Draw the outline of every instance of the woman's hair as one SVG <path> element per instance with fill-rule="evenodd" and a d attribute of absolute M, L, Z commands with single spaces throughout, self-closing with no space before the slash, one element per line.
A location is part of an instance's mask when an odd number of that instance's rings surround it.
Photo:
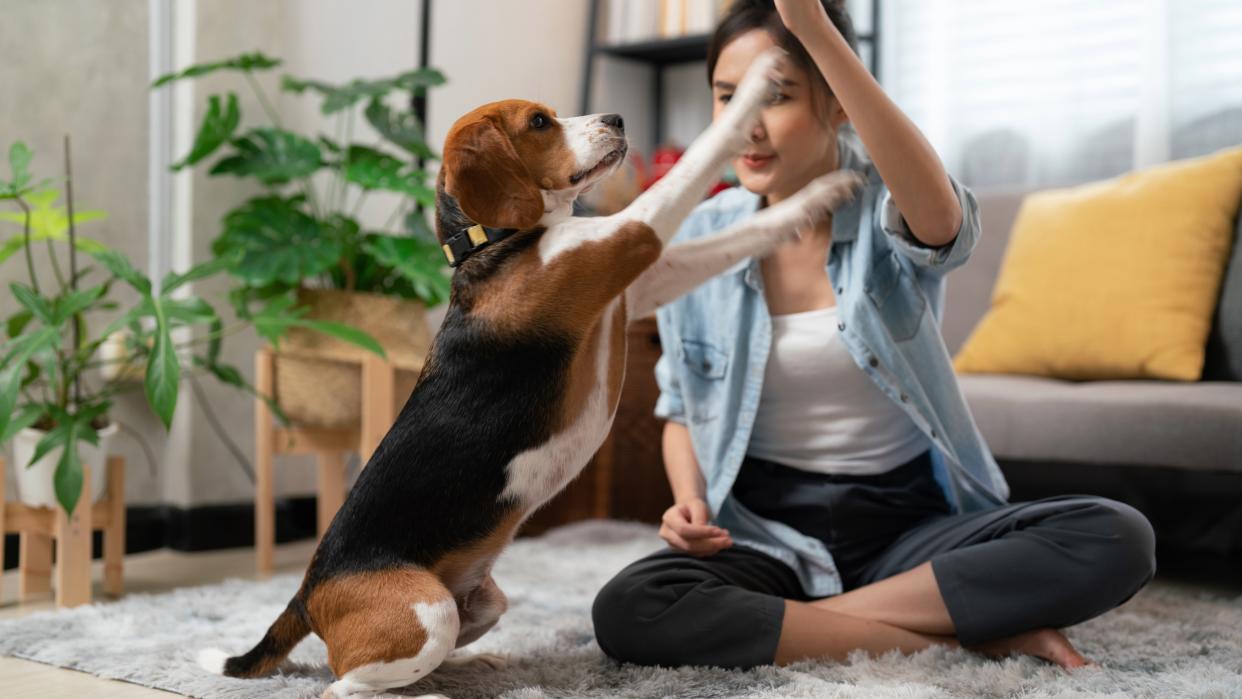
<path fill-rule="evenodd" d="M 774 0 L 734 0 L 717 26 L 710 41 L 707 56 L 707 78 L 711 86 L 716 65 L 723 49 L 737 37 L 755 29 L 760 29 L 768 32 L 775 44 L 785 50 L 793 62 L 805 71 L 810 79 L 812 91 L 825 99 L 833 94 L 815 63 L 801 43 L 784 25 L 775 7 Z M 844 6 L 844 0 L 820 0 L 829 18 L 856 54 L 857 42 L 852 22 Z M 816 101 L 817 108 L 821 102 Z"/>

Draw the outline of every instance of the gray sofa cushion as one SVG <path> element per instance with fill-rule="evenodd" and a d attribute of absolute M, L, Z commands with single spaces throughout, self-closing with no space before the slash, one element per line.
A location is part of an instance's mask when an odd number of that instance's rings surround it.
<path fill-rule="evenodd" d="M 1242 383 L 1228 382 L 1093 381 L 1077 382 L 1013 375 L 964 375 L 959 378 L 962 390 L 987 444 L 998 459 L 1143 466 L 1159 466 L 1242 472 Z"/>
<path fill-rule="evenodd" d="M 942 333 L 950 353 L 956 354 L 978 322 L 990 308 L 992 290 L 999 272 L 1015 218 L 1028 190 L 985 190 L 975 191 L 980 210 L 981 234 L 969 262 L 946 276 L 946 294 L 942 324 Z"/>
<path fill-rule="evenodd" d="M 1242 213 L 1240 213 L 1235 230 L 1234 244 L 1223 282 L 1220 298 L 1207 344 L 1203 379 L 1214 381 L 1242 381 Z"/>

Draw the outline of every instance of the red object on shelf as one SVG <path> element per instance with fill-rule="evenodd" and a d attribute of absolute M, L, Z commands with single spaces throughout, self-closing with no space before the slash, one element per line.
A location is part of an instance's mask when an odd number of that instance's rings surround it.
<path fill-rule="evenodd" d="M 653 153 L 649 167 L 642 167 L 642 156 L 635 156 L 635 160 L 639 165 L 638 170 L 642 184 L 641 189 L 645 191 L 666 174 L 684 155 L 684 149 L 674 145 L 664 145 L 657 148 Z M 734 185 L 722 179 L 714 185 L 708 193 L 708 198 Z"/>
<path fill-rule="evenodd" d="M 666 145 L 655 148 L 651 158 L 651 164 L 647 172 L 647 176 L 641 189 L 645 190 L 665 175 L 684 154 L 684 150 L 676 146 Z"/>

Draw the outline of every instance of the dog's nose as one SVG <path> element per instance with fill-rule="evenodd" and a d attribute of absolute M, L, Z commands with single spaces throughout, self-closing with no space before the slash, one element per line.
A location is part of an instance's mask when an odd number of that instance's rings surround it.
<path fill-rule="evenodd" d="M 624 123 L 621 115 L 613 113 L 604 115 L 600 118 L 602 122 L 610 126 L 614 127 L 623 132 L 624 132 Z"/>

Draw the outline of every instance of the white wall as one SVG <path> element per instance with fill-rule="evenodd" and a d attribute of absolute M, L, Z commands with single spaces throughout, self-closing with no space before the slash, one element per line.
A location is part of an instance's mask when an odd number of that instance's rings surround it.
<path fill-rule="evenodd" d="M 43 0 L 38 3 L 16 3 L 0 25 L 0 45 L 5 55 L 22 55 L 22 61 L 1 64 L 0 145 L 22 137 L 37 151 L 36 167 L 45 175 L 60 172 L 60 135 L 67 130 L 75 137 L 77 205 L 109 209 L 110 219 L 89 232 L 119 248 L 140 266 L 147 262 L 148 6 L 144 1 L 102 5 L 89 0 Z M 181 47 L 185 62 L 208 61 L 257 49 L 285 60 L 284 66 L 259 78 L 287 122 L 299 131 L 333 133 L 334 123 L 320 116 L 316 98 L 282 94 L 277 87 L 283 73 L 333 82 L 390 75 L 418 66 L 421 3 L 408 0 L 277 0 L 269 3 L 246 0 L 170 0 L 188 24 L 192 47 Z M 437 151 L 454 119 L 484 102 L 515 97 L 546 102 L 564 116 L 578 112 L 587 7 L 586 0 L 440 0 L 433 6 L 431 64 L 447 74 L 448 84 L 430 92 L 427 137 Z M 140 392 L 119 402 L 117 415 L 141 433 L 160 461 L 153 477 L 134 439 L 118 436 L 116 449 L 129 460 L 128 497 L 133 504 L 164 502 L 179 506 L 248 501 L 254 488 L 215 432 L 184 382 L 171 438 L 148 412 Z M 185 220 L 183 239 L 166 241 L 192 263 L 207 259 L 223 213 L 260 190 L 252 183 L 228 177 L 208 177 L 201 167 L 189 173 L 185 199 L 174 197 L 172 218 Z M 597 63 L 593 111 L 623 113 L 633 146 L 645 151 L 651 146 L 649 67 L 603 59 Z M 666 83 L 667 125 L 672 139 L 686 144 L 708 118 L 710 106 L 700 63 L 671 70 Z M 205 109 L 207 95 L 233 90 L 240 96 L 244 127 L 267 123 L 259 103 L 238 74 L 222 73 L 189 83 L 194 114 L 174 114 L 191 139 Z M 201 384 L 211 409 L 243 453 L 253 459 L 253 401 L 206 378 Z M 314 467 L 308 457 L 282 457 L 276 462 L 278 494 L 313 494 Z M 253 352 L 259 343 L 252 333 L 227 340 L 225 359 L 253 379 Z M 380 226 L 391 212 L 396 200 L 375 194 L 361 213 L 366 224 Z M 194 291 L 226 310 L 218 283 L 196 285 Z M 3 282 L 24 276 L 22 266 L 11 261 L 0 272 Z M 355 136 L 366 142 L 370 128 L 358 113 Z M 0 312 L 13 313 L 6 294 L 0 294 Z"/>
<path fill-rule="evenodd" d="M 9 178 L 8 148 L 21 139 L 35 152 L 31 170 L 39 177 L 61 178 L 64 171 L 63 135 L 72 138 L 75 209 L 105 209 L 108 218 L 78 227 L 77 234 L 102 241 L 142 265 L 146 261 L 147 107 L 147 49 L 146 44 L 147 6 L 145 2 L 99 3 L 92 0 L 45 0 L 5 3 L 0 28 L 0 170 Z M 161 500 L 160 470 L 153 478 L 137 441 L 127 432 L 115 437 L 113 451 L 127 458 L 127 499 L 138 504 Z M 111 412 L 114 418 L 145 436 L 158 458 L 166 435 L 151 415 L 140 392 L 118 397 Z M 19 309 L 7 287 L 14 281 L 30 284 L 22 255 L 16 255 L 0 266 L 0 318 L 7 318 Z M 37 276 L 46 284 L 55 281 L 42 244 L 35 247 Z M 137 295 L 119 284 L 112 297 L 127 306 L 137 300 Z M 7 222 L 0 223 L 0 241 L 19 233 L 21 229 Z M 100 331 L 112 318 L 98 318 L 91 326 Z M 8 493 L 14 493 L 10 466 L 3 475 L 9 478 Z M 79 269 L 94 261 L 81 255 Z M 0 210 L 18 211 L 9 201 Z"/>

